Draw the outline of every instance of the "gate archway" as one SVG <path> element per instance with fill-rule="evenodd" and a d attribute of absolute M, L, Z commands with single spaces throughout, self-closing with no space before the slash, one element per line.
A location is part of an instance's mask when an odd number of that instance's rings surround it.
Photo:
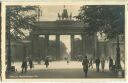
<path fill-rule="evenodd" d="M 35 39 L 41 35 L 44 35 L 44 40 L 45 40 L 44 42 L 45 54 L 43 55 L 48 56 L 48 49 L 49 35 L 54 35 L 56 36 L 55 40 L 56 38 L 56 48 L 57 52 L 56 55 L 59 56 L 60 56 L 60 35 L 70 35 L 71 43 L 71 56 L 73 55 L 74 51 L 73 49 L 74 43 L 73 44 L 74 39 L 74 35 L 81 35 L 82 41 L 82 55 L 85 55 L 89 52 L 86 52 L 90 49 L 92 52 L 93 55 L 95 53 L 93 53 L 95 48 L 91 48 L 94 47 L 94 37 L 87 37 L 85 33 L 85 28 L 83 27 L 87 26 L 82 23 L 77 21 L 71 20 L 57 20 L 55 21 L 46 21 L 38 22 L 35 24 L 35 28 L 33 28 L 30 34 L 32 42 L 33 42 L 33 39 Z M 32 49 L 34 49 L 33 46 Z"/>

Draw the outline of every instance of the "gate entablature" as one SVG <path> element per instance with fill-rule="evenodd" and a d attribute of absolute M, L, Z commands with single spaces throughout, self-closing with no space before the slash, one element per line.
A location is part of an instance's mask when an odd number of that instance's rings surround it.
<path fill-rule="evenodd" d="M 74 21 L 70 20 L 72 21 L 66 20 L 59 20 L 61 21 L 58 20 L 56 21 L 44 21 L 35 23 L 35 29 L 34 27 L 31 34 L 49 34 L 54 35 L 57 34 L 64 35 L 68 34 L 66 35 L 70 34 L 68 35 L 73 34 L 77 34 L 75 35 L 80 34 L 84 34 L 85 33 L 85 29 L 84 26 L 86 26 L 82 23 L 77 21 Z"/>

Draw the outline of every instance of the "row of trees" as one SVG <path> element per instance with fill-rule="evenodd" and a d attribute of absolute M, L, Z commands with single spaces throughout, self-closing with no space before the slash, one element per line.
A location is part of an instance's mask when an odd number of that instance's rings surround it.
<path fill-rule="evenodd" d="M 113 39 L 117 41 L 117 47 L 116 51 L 117 55 L 116 61 L 116 65 L 119 69 L 121 67 L 120 62 L 120 52 L 119 41 L 119 37 L 124 37 L 124 28 L 125 23 L 124 14 L 125 7 L 122 5 L 108 5 L 110 6 L 104 5 L 94 5 L 92 6 L 82 6 L 80 9 L 79 15 L 75 17 L 78 19 L 78 20 L 83 22 L 88 25 L 88 26 L 89 27 L 85 26 L 85 31 L 86 35 L 90 36 L 93 35 L 97 35 L 95 34 L 100 33 L 101 37 L 104 33 L 105 34 L 104 39 L 105 40 L 111 40 Z M 121 36 L 122 34 L 123 36 Z"/>

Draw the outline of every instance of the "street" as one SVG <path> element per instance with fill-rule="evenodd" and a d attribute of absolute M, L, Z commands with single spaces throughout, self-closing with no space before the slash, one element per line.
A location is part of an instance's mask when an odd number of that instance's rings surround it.
<path fill-rule="evenodd" d="M 85 78 L 84 75 L 84 74 L 81 62 L 75 61 L 70 61 L 69 65 L 68 63 L 67 65 L 66 61 L 53 61 L 55 62 L 50 62 L 50 64 L 48 68 L 45 67 L 44 63 L 40 64 L 33 63 L 35 64 L 33 69 L 31 71 L 29 67 L 28 70 L 26 73 L 21 73 L 21 65 L 20 61 L 19 63 L 12 64 L 16 67 L 17 71 L 18 72 L 12 73 L 11 74 L 9 78 Z M 117 75 L 113 73 L 108 70 L 108 63 L 106 63 L 105 67 L 105 71 L 103 72 L 99 71 L 101 72 L 96 72 L 95 64 L 93 64 L 93 69 L 90 68 L 88 72 L 88 77 L 86 78 L 116 78 L 117 76 Z"/>

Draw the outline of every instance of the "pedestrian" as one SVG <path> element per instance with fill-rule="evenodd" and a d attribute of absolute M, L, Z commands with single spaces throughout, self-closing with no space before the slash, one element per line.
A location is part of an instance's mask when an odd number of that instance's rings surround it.
<path fill-rule="evenodd" d="M 102 72 L 104 72 L 105 63 L 105 59 L 103 58 L 101 58 L 101 64 Z"/>
<path fill-rule="evenodd" d="M 109 70 L 112 70 L 113 64 L 113 60 L 110 56 L 109 58 Z"/>
<path fill-rule="evenodd" d="M 37 60 L 38 64 L 41 64 L 41 59 L 39 57 Z"/>
<path fill-rule="evenodd" d="M 47 69 L 49 65 L 49 60 L 46 58 L 45 63 Z"/>
<path fill-rule="evenodd" d="M 27 72 L 27 60 L 24 60 L 22 63 L 21 67 L 22 69 L 22 73 Z"/>
<path fill-rule="evenodd" d="M 33 63 L 30 57 L 29 61 L 30 71 L 33 67 Z"/>
<path fill-rule="evenodd" d="M 100 61 L 99 57 L 98 57 L 95 62 L 96 64 L 96 71 L 99 72 Z"/>
<path fill-rule="evenodd" d="M 88 60 L 86 55 L 82 62 L 83 68 L 84 74 L 85 72 L 85 77 L 87 77 L 88 69 L 88 65 L 89 61 Z"/>
<path fill-rule="evenodd" d="M 92 58 L 90 58 L 89 65 L 89 67 L 93 68 L 93 62 Z"/>
<path fill-rule="evenodd" d="M 67 57 L 67 64 L 69 64 L 69 59 Z"/>

